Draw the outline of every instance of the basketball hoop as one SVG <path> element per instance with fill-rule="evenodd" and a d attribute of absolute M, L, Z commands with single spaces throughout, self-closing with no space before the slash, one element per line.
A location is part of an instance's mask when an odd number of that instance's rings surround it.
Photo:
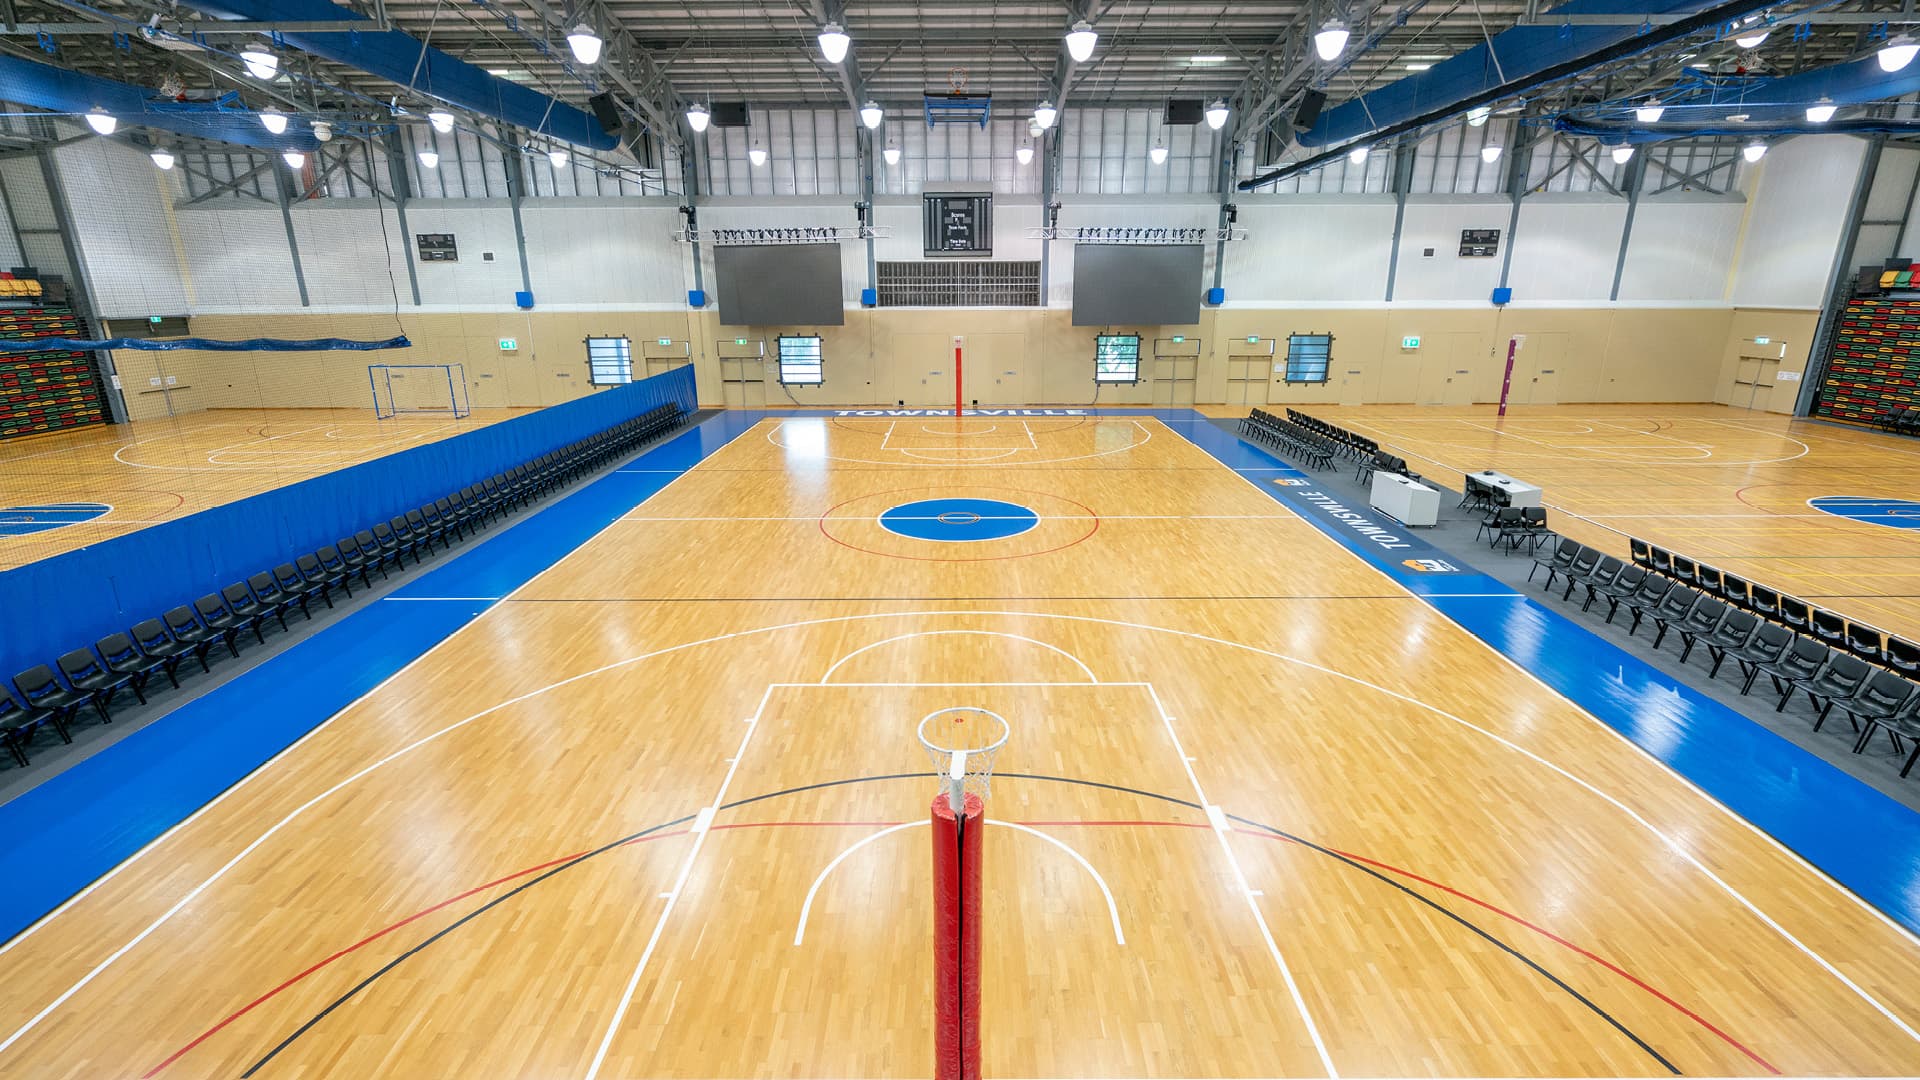
<path fill-rule="evenodd" d="M 966 792 L 972 791 L 984 801 L 988 796 L 995 755 L 1010 737 L 1010 725 L 1001 715 L 979 707 L 961 706 L 941 709 L 927 715 L 918 724 L 917 736 L 928 754 L 934 775 L 939 781 L 938 791 L 948 794 L 949 805 L 957 810 L 964 806 Z"/>

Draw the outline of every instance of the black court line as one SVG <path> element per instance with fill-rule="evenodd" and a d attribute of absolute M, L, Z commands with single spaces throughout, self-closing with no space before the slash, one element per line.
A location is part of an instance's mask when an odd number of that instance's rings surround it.
<path fill-rule="evenodd" d="M 546 880 L 598 856 L 656 832 L 694 821 L 698 815 L 688 815 L 621 837 L 559 865 L 502 894 L 402 952 L 320 1010 L 243 1072 L 242 1079 L 250 1078 L 329 1015 L 405 961 L 418 954 L 476 918 Z M 1364 873 L 1454 921 L 1526 965 L 1626 1037 L 1673 1075 L 1682 1075 L 1680 1070 L 1611 1014 L 1513 946 L 1425 894 L 1377 870 L 1291 833 L 1235 815 L 1227 815 L 1230 820 L 1270 833 Z M 926 780 L 925 772 L 910 772 L 825 781 L 747 797 L 720 805 L 717 810 L 728 810 L 776 798 L 845 785 L 905 779 Z M 1186 799 L 1112 783 L 1038 774 L 1004 773 L 997 777 L 1071 784 L 1130 794 L 1204 812 L 1202 804 Z"/>

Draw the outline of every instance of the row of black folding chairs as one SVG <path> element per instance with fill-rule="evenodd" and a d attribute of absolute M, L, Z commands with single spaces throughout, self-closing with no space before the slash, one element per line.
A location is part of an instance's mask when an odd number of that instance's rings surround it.
<path fill-rule="evenodd" d="M 1574 591 L 1583 589 L 1582 612 L 1604 601 L 1609 624 L 1622 610 L 1630 614 L 1629 637 L 1646 621 L 1656 628 L 1651 647 L 1659 649 L 1670 632 L 1682 642 L 1680 661 L 1685 664 L 1697 647 L 1704 647 L 1709 660 L 1709 678 L 1715 678 L 1729 659 L 1741 678 L 1740 694 L 1748 695 L 1761 675 L 1767 676 L 1777 697 L 1775 711 L 1782 712 L 1797 693 L 1804 693 L 1815 715 L 1814 730 L 1818 732 L 1836 709 L 1846 716 L 1856 735 L 1852 752 L 1863 752 L 1875 731 L 1885 730 L 1898 753 L 1902 736 L 1916 741 L 1899 775 L 1905 777 L 1920 757 L 1920 657 L 1888 667 L 1877 667 L 1862 657 L 1706 593 L 1685 582 L 1564 539 L 1553 550 L 1536 556 L 1533 574 L 1548 570 L 1545 588 L 1551 592 L 1558 581 L 1566 584 L 1560 598 L 1571 601 Z"/>
<path fill-rule="evenodd" d="M 1660 575 L 1673 578 L 1700 591 L 1841 650 L 1848 651 L 1873 664 L 1908 673 L 1920 665 L 1920 644 L 1886 633 L 1877 628 L 1724 571 L 1635 538 L 1630 538 L 1630 561 Z"/>
<path fill-rule="evenodd" d="M 1375 451 L 1371 458 L 1361 460 L 1356 469 L 1356 480 L 1364 484 L 1370 484 L 1374 473 L 1378 470 L 1400 475 L 1416 482 L 1423 480 L 1420 475 L 1412 471 L 1405 459 L 1380 451 Z"/>
<path fill-rule="evenodd" d="M 1342 427 L 1324 421 L 1289 407 L 1286 411 L 1288 420 L 1338 444 L 1341 456 L 1357 461 L 1371 459 L 1379 450 L 1377 442 Z"/>
<path fill-rule="evenodd" d="M 1881 419 L 1878 425 L 1884 430 L 1900 434 L 1920 436 L 1920 408 L 1908 407 L 1890 409 Z"/>
<path fill-rule="evenodd" d="M 1332 467 L 1334 457 L 1343 452 L 1340 444 L 1301 425 L 1256 409 L 1240 423 L 1242 433 L 1288 452 L 1291 456 L 1303 460 L 1312 467 L 1322 469 Z"/>
<path fill-rule="evenodd" d="M 191 658 L 206 673 L 217 647 L 238 658 L 245 634 L 264 644 L 268 620 L 287 630 L 287 616 L 295 610 L 310 619 L 316 600 L 331 609 L 336 590 L 350 597 L 355 579 L 370 589 L 374 572 L 384 577 L 460 540 L 680 424 L 680 406 L 670 404 L 457 491 L 205 596 L 59 657 L 54 665 L 39 664 L 13 677 L 18 699 L 0 688 L 0 742 L 18 765 L 28 765 L 28 744 L 39 731 L 52 730 L 64 743 L 72 743 L 71 727 L 81 709 L 90 707 L 103 723 L 111 723 L 110 706 L 117 695 L 130 692 L 143 705 L 150 679 L 161 674 L 177 689 L 181 665 Z"/>
<path fill-rule="evenodd" d="M 1481 522 L 1475 538 L 1486 537 L 1490 539 L 1490 548 L 1496 548 L 1505 542 L 1509 555 L 1525 544 L 1530 551 L 1536 551 L 1545 543 L 1559 538 L 1548 527 L 1548 519 L 1545 507 L 1530 507 L 1518 508 L 1501 506 L 1490 509 Z"/>

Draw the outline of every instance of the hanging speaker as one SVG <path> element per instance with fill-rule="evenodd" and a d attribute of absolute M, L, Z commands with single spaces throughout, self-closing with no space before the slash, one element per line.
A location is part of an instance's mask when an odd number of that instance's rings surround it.
<path fill-rule="evenodd" d="M 711 126 L 720 128 L 749 126 L 749 117 L 746 102 L 712 102 L 709 107 Z"/>
<path fill-rule="evenodd" d="M 1201 123 L 1204 117 L 1204 102 L 1200 99 L 1169 99 L 1166 104 L 1162 123 L 1169 125 L 1195 125 Z"/>
<path fill-rule="evenodd" d="M 1294 117 L 1295 129 L 1310 129 L 1316 121 L 1326 101 L 1326 95 L 1321 91 L 1310 89 L 1304 95 Z"/>
<path fill-rule="evenodd" d="M 599 125 L 606 134 L 617 135 L 623 126 L 623 118 L 611 92 L 605 92 L 588 98 L 588 104 Z"/>

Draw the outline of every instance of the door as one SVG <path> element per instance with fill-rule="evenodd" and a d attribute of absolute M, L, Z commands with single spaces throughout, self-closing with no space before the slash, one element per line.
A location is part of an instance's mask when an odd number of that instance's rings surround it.
<path fill-rule="evenodd" d="M 1468 405 L 1473 403 L 1475 380 L 1487 360 L 1485 344 L 1481 335 L 1473 332 L 1452 332 L 1443 335 L 1444 355 L 1446 366 L 1441 392 L 1441 403 L 1447 405 Z"/>
<path fill-rule="evenodd" d="M 1345 406 L 1357 406 L 1363 404 L 1363 390 L 1364 370 L 1357 368 L 1344 368 L 1339 383 L 1338 404 Z"/>
<path fill-rule="evenodd" d="M 892 357 L 882 357 L 876 377 L 881 392 L 878 396 L 882 402 L 899 401 L 908 406 L 952 406 L 954 399 L 954 381 L 952 367 L 952 335 L 941 333 L 895 333 L 892 338 Z"/>
<path fill-rule="evenodd" d="M 649 377 L 691 362 L 691 342 L 669 338 L 648 338 L 641 342 L 645 365 L 644 372 L 635 372 L 635 377 Z"/>
<path fill-rule="evenodd" d="M 1236 405 L 1259 405 L 1268 403 L 1274 357 L 1270 353 L 1257 355 L 1229 355 L 1227 363 L 1226 403 Z"/>
<path fill-rule="evenodd" d="M 1198 338 L 1183 337 L 1154 339 L 1152 377 L 1153 403 L 1157 406 L 1192 405 L 1195 401 L 1198 360 L 1201 342 Z"/>
<path fill-rule="evenodd" d="M 1025 405 L 1036 399 L 1030 388 L 1026 360 L 1026 340 L 1024 335 L 1008 333 L 970 333 L 965 335 L 962 356 L 963 393 L 967 403 L 978 402 L 982 405 Z"/>
<path fill-rule="evenodd" d="M 1515 359 L 1516 379 L 1524 372 L 1527 381 L 1524 387 L 1516 386 L 1509 399 L 1515 402 L 1536 405 L 1553 405 L 1559 403 L 1558 390 L 1561 369 L 1565 363 L 1570 337 L 1564 332 L 1528 334 Z M 1504 365 L 1504 356 L 1497 360 Z"/>
<path fill-rule="evenodd" d="M 508 405 L 506 384 L 501 372 L 506 358 L 516 354 L 500 352 L 497 339 L 483 341 L 470 338 L 467 343 L 467 354 L 471 359 L 465 363 L 465 372 L 471 406 L 475 408 L 500 408 Z"/>
<path fill-rule="evenodd" d="M 763 408 L 767 401 L 767 360 L 765 339 L 756 337 L 745 339 L 723 339 L 715 342 L 721 375 L 723 401 L 728 408 Z"/>
<path fill-rule="evenodd" d="M 1762 408 L 1770 401 L 1780 363 L 1780 357 L 1751 355 L 1752 349 L 1743 349 L 1742 355 L 1738 358 L 1734 382 L 1728 397 L 1728 404 L 1751 411 L 1757 407 Z M 1759 346 L 1758 349 L 1770 349 L 1770 346 Z"/>

